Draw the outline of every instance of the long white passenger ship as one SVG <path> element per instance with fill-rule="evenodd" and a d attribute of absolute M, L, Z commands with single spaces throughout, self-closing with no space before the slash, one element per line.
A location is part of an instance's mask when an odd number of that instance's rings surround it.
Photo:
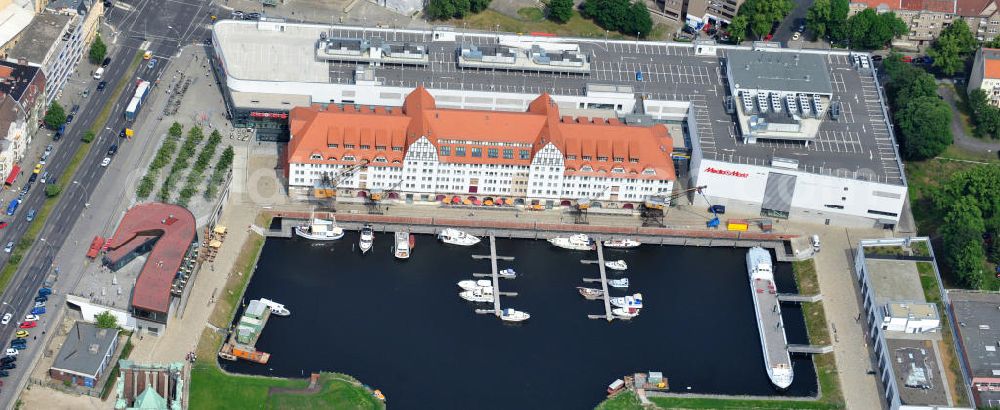
<path fill-rule="evenodd" d="M 790 356 L 787 349 L 787 340 L 782 319 L 780 307 L 774 282 L 773 266 L 770 254 L 766 249 L 759 247 L 749 248 L 746 259 L 750 285 L 762 347 L 765 367 L 773 384 L 782 390 L 789 387 L 793 380 L 793 371 Z"/>

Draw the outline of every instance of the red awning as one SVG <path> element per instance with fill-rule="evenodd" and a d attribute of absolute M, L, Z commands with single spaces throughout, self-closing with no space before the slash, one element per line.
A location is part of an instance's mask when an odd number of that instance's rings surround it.
<path fill-rule="evenodd" d="M 462 199 L 458 196 L 456 196 L 452 198 L 452 203 L 457 204 L 458 204 L 462 202 Z"/>
<path fill-rule="evenodd" d="M 104 238 L 100 236 L 95 236 L 88 251 L 86 255 L 87 257 L 92 259 L 96 258 L 98 254 L 102 249 L 106 242 Z"/>
<path fill-rule="evenodd" d="M 12 185 L 15 181 L 20 172 L 20 168 L 19 166 L 15 164 L 12 169 L 8 177 L 5 182 L 6 185 Z"/>

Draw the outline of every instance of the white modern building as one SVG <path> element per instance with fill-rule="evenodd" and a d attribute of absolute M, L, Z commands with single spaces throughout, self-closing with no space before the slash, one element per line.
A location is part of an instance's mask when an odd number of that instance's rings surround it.
<path fill-rule="evenodd" d="M 919 302 L 915 303 L 899 302 L 891 302 L 885 305 L 883 314 L 882 329 L 891 332 L 916 333 L 921 333 L 936 332 L 941 326 L 940 319 L 935 305 L 931 303 Z"/>

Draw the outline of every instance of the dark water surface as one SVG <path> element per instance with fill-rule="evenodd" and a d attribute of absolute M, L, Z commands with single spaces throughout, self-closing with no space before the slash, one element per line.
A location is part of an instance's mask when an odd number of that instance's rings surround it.
<path fill-rule="evenodd" d="M 647 246 L 634 250 L 606 250 L 606 259 L 626 259 L 631 292 L 643 292 L 645 308 L 636 320 L 608 322 L 586 318 L 588 314 L 603 314 L 603 303 L 584 300 L 575 289 L 584 277 L 599 277 L 596 265 L 582 265 L 579 259 L 596 259 L 596 253 L 555 249 L 544 241 L 498 240 L 498 254 L 517 257 L 513 262 L 500 261 L 500 267 L 514 267 L 520 275 L 516 280 L 500 280 L 501 291 L 519 292 L 517 297 L 502 297 L 502 305 L 531 313 L 530 321 L 509 325 L 490 315 L 475 314 L 474 309 L 493 305 L 468 303 L 458 297 L 457 281 L 471 278 L 470 272 L 489 272 L 489 261 L 471 259 L 470 254 L 489 254 L 487 239 L 472 249 L 443 245 L 430 236 L 420 234 L 410 261 L 397 261 L 391 255 L 392 234 L 377 234 L 374 249 L 363 257 L 356 248 L 358 232 L 349 232 L 342 240 L 321 244 L 300 239 L 268 239 L 245 300 L 267 297 L 284 304 L 292 311 L 291 317 L 271 317 L 256 347 L 271 354 L 271 363 L 221 362 L 228 371 L 296 377 L 323 370 L 347 373 L 386 394 L 390 409 L 484 409 L 591 408 L 603 399 L 608 383 L 632 371 L 663 371 L 673 391 L 722 394 L 807 396 L 817 391 L 814 369 L 808 357 L 794 356 L 795 383 L 785 392 L 776 392 L 765 373 L 746 272 L 745 249 Z M 807 343 L 801 309 L 796 304 L 782 304 L 789 343 Z M 790 264 L 776 264 L 778 291 L 795 291 Z"/>

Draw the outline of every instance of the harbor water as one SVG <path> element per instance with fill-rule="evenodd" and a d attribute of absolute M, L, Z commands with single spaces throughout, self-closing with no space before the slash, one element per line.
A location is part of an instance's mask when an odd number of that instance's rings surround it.
<path fill-rule="evenodd" d="M 272 354 L 269 364 L 220 361 L 221 366 L 232 372 L 300 378 L 318 370 L 346 373 L 385 393 L 390 409 L 435 409 L 591 408 L 604 399 L 608 383 L 631 372 L 660 371 L 669 379 L 671 391 L 709 394 L 815 396 L 817 389 L 814 367 L 808 356 L 793 355 L 795 382 L 785 391 L 776 391 L 766 373 L 750 295 L 744 248 L 645 246 L 631 250 L 605 249 L 606 260 L 624 259 L 630 267 L 623 274 L 609 270 L 609 278 L 628 277 L 631 283 L 629 290 L 611 290 L 612 297 L 641 291 L 645 307 L 635 320 L 610 322 L 588 318 L 587 314 L 604 314 L 602 302 L 585 300 L 577 293 L 576 286 L 600 287 L 580 280 L 599 277 L 598 266 L 581 264 L 580 259 L 596 259 L 596 253 L 557 249 L 542 241 L 498 239 L 497 254 L 516 257 L 513 261 L 499 261 L 500 268 L 513 267 L 519 274 L 515 280 L 500 280 L 501 292 L 518 292 L 518 297 L 502 297 L 500 305 L 529 312 L 532 319 L 518 324 L 505 323 L 491 315 L 475 314 L 475 308 L 492 308 L 492 304 L 472 304 L 459 298 L 456 282 L 471 278 L 471 272 L 490 272 L 489 260 L 473 260 L 471 254 L 489 254 L 488 240 L 469 248 L 441 244 L 431 235 L 418 235 L 412 257 L 404 262 L 392 258 L 392 234 L 377 233 L 374 249 L 364 256 L 357 248 L 358 232 L 350 232 L 341 240 L 323 243 L 300 239 L 268 239 L 244 300 L 265 297 L 284 304 L 292 312 L 290 317 L 271 317 L 256 348 Z M 789 343 L 808 343 L 800 307 L 795 304 L 781 305 Z M 779 293 L 796 291 L 790 264 L 777 263 L 775 275 Z"/>

